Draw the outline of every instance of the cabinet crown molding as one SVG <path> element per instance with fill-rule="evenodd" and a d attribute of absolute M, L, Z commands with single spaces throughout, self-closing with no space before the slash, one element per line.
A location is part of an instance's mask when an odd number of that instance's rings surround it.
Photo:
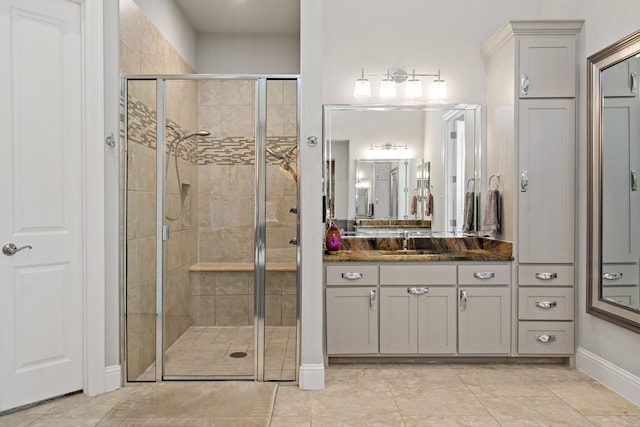
<path fill-rule="evenodd" d="M 580 32 L 584 24 L 584 20 L 513 20 L 507 22 L 488 39 L 482 46 L 480 51 L 482 56 L 486 61 L 492 54 L 515 36 L 532 35 L 575 35 Z"/>

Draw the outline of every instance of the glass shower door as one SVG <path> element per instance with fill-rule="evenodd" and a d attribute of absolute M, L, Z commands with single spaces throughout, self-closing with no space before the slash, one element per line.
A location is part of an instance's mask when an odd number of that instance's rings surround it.
<path fill-rule="evenodd" d="M 242 379 L 265 381 L 295 381 L 298 354 L 297 241 L 298 230 L 297 199 L 297 104 L 298 80 L 236 77 L 214 78 L 191 75 L 153 79 L 145 76 L 125 78 L 127 97 L 126 231 L 125 331 L 127 382 L 145 381 Z"/>
<path fill-rule="evenodd" d="M 297 271 L 296 267 L 298 226 L 297 203 L 298 188 L 297 145 L 297 99 L 298 85 L 297 80 L 282 80 L 268 79 L 266 89 L 266 174 L 266 240 L 265 325 L 264 381 L 295 381 L 297 361 Z"/>

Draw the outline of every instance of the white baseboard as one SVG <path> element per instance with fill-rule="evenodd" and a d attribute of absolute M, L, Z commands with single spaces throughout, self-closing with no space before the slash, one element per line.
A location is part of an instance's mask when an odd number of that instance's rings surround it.
<path fill-rule="evenodd" d="M 105 378 L 105 392 L 109 392 L 117 389 L 121 387 L 121 365 L 113 365 L 105 368 L 104 376 Z"/>
<path fill-rule="evenodd" d="M 299 388 L 309 390 L 317 390 L 324 389 L 324 364 L 304 364 L 300 366 L 299 375 Z"/>
<path fill-rule="evenodd" d="M 576 368 L 590 376 L 596 380 L 629 400 L 637 405 L 640 405 L 640 378 L 599 356 L 583 348 L 579 347 L 576 354 Z"/>

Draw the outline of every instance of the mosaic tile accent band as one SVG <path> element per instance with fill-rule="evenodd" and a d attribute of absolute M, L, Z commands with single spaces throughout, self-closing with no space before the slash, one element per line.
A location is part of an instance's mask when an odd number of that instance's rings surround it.
<path fill-rule="evenodd" d="M 179 158 L 200 165 L 216 164 L 221 165 L 249 165 L 254 164 L 255 154 L 255 139 L 250 137 L 229 137 L 217 140 L 214 136 L 200 137 L 194 136 L 183 141 L 179 144 L 177 154 Z M 128 110 L 128 137 L 129 143 L 137 143 L 155 150 L 156 146 L 156 111 L 133 97 L 129 97 Z M 296 146 L 297 142 L 297 136 L 273 136 L 267 138 L 267 146 L 276 152 L 284 152 Z M 167 132 L 167 148 L 175 154 L 175 144 L 178 139 L 170 128 Z M 167 120 L 182 136 L 192 131 L 183 128 L 177 123 Z M 267 154 L 267 163 L 277 165 L 282 160 Z M 297 154 L 295 150 L 290 156 L 290 164 L 295 167 Z"/>

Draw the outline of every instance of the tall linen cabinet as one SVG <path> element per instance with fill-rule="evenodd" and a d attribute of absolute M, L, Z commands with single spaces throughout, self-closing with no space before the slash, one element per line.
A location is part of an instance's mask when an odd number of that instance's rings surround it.
<path fill-rule="evenodd" d="M 575 273 L 576 138 L 577 40 L 584 21 L 510 21 L 483 45 L 481 52 L 485 61 L 487 78 L 487 176 L 500 175 L 498 187 L 503 197 L 502 232 L 497 238 L 512 241 L 515 263 L 513 282 L 516 288 L 513 293 L 514 325 L 512 332 L 512 354 L 520 356 L 573 356 L 575 351 L 574 339 Z"/>

